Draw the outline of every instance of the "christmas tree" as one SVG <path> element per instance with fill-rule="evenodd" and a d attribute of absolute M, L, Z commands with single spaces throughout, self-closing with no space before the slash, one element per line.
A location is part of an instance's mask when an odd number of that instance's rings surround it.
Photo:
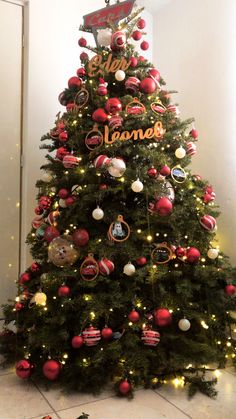
<path fill-rule="evenodd" d="M 177 385 L 188 384 L 191 395 L 198 389 L 211 396 L 215 395 L 214 384 L 216 379 L 207 373 L 224 366 L 227 358 L 235 358 L 233 319 L 235 285 L 234 272 L 226 256 L 220 252 L 216 239 L 216 219 L 219 214 L 212 186 L 198 175 L 192 175 L 188 166 L 195 153 L 198 134 L 192 119 L 181 121 L 177 104 L 172 103 L 172 92 L 166 90 L 165 83 L 158 70 L 135 51 L 134 40 L 145 52 L 149 45 L 144 39 L 146 22 L 140 16 L 142 9 L 134 8 L 134 0 L 111 5 L 84 17 L 84 24 L 79 30 L 94 33 L 96 47 L 87 45 L 86 34 L 78 40 L 79 46 L 93 53 L 91 59 L 85 50 L 80 53 L 81 66 L 68 82 L 68 86 L 59 96 L 59 103 L 66 108 L 63 114 L 58 113 L 54 126 L 42 139 L 48 162 L 42 167 L 42 179 L 38 181 L 38 203 L 27 240 L 35 262 L 18 279 L 18 295 L 15 301 L 4 306 L 5 328 L 0 338 L 1 350 L 7 363 L 17 359 L 16 372 L 19 377 L 28 378 L 32 375 L 47 381 L 56 381 L 68 389 L 92 392 L 98 391 L 108 383 L 114 382 L 118 395 L 132 395 L 132 389 L 139 385 L 153 388 L 170 381 Z"/>

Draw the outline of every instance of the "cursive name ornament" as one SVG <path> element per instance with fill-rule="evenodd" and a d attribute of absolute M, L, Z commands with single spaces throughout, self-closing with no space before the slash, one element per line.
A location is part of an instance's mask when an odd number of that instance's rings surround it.
<path fill-rule="evenodd" d="M 95 56 L 89 61 L 88 66 L 89 70 L 88 75 L 90 77 L 95 77 L 98 75 L 104 75 L 104 72 L 110 73 L 114 73 L 118 71 L 119 70 L 125 71 L 130 67 L 131 63 L 131 61 L 127 62 L 127 61 L 123 56 L 121 59 L 117 58 L 114 59 L 112 54 L 110 54 L 105 62 L 103 62 L 103 56 L 99 54 Z"/>
<path fill-rule="evenodd" d="M 110 135 L 109 128 L 106 124 L 104 127 L 104 142 L 107 144 L 112 144 L 116 141 L 138 140 L 153 139 L 158 140 L 163 137 L 165 131 L 161 122 L 157 121 L 154 126 L 146 129 L 147 130 L 140 129 L 129 131 L 125 131 L 121 132 L 119 131 L 115 131 Z"/>

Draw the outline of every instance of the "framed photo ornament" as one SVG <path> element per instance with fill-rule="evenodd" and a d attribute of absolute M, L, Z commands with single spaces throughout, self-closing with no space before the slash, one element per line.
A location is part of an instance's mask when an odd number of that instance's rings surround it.
<path fill-rule="evenodd" d="M 129 225 L 125 222 L 122 215 L 120 215 L 116 218 L 118 219 L 112 223 L 111 224 L 109 228 L 108 235 L 109 239 L 112 241 L 120 243 L 125 241 L 129 238 L 130 234 L 130 229 Z"/>
<path fill-rule="evenodd" d="M 173 257 L 173 253 L 171 249 L 167 244 L 166 242 L 162 242 L 164 243 L 156 244 L 154 249 L 151 254 L 151 257 L 154 263 L 157 264 L 165 264 L 169 262 L 172 258 Z"/>
<path fill-rule="evenodd" d="M 181 166 L 177 165 L 178 166 L 173 167 L 171 171 L 171 176 L 173 180 L 177 183 L 182 183 L 186 181 L 187 175 L 185 171 Z"/>

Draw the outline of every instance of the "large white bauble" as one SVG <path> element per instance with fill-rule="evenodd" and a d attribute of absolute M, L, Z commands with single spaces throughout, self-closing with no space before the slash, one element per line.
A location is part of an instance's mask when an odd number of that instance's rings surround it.
<path fill-rule="evenodd" d="M 46 294 L 41 292 L 37 292 L 34 296 L 34 300 L 37 306 L 38 305 L 46 305 L 47 297 L 47 295 Z"/>
<path fill-rule="evenodd" d="M 125 79 L 126 75 L 126 74 L 123 70 L 120 70 L 116 71 L 115 75 L 115 79 L 118 81 L 123 81 Z"/>
<path fill-rule="evenodd" d="M 100 29 L 97 36 L 97 40 L 100 46 L 109 46 L 111 43 L 112 34 L 112 30 L 110 28 L 106 28 L 104 29 Z"/>
<path fill-rule="evenodd" d="M 144 186 L 142 182 L 138 179 L 132 183 L 131 188 L 133 191 L 134 192 L 138 193 L 142 191 Z"/>
<path fill-rule="evenodd" d="M 208 250 L 207 255 L 210 259 L 214 259 L 213 260 L 217 258 L 219 253 L 218 249 L 212 248 Z"/>
<path fill-rule="evenodd" d="M 116 177 L 121 177 L 124 173 L 126 169 L 126 165 L 123 159 L 117 158 L 113 158 L 110 163 L 111 163 L 109 167 L 108 166 L 108 171 L 111 176 Z"/>
<path fill-rule="evenodd" d="M 176 149 L 175 154 L 176 157 L 180 159 L 184 158 L 186 155 L 186 150 L 182 147 L 178 147 L 180 148 Z"/>
<path fill-rule="evenodd" d="M 92 215 L 92 217 L 96 220 L 100 220 L 104 217 L 104 213 L 102 209 L 99 207 L 97 207 L 97 208 L 93 210 Z"/>
<path fill-rule="evenodd" d="M 52 175 L 48 173 L 44 172 L 46 173 L 43 173 L 42 178 L 41 176 L 42 181 L 46 183 L 50 183 L 52 179 Z"/>
<path fill-rule="evenodd" d="M 59 202 L 59 206 L 62 208 L 67 208 L 66 201 L 64 199 L 60 199 Z"/>
<path fill-rule="evenodd" d="M 184 331 L 188 331 L 190 329 L 191 325 L 190 321 L 189 320 L 184 318 L 185 319 L 181 319 L 178 323 L 178 327 L 179 325 L 180 330 Z"/>
<path fill-rule="evenodd" d="M 123 269 L 123 273 L 127 275 L 127 276 L 131 276 L 134 275 L 134 274 L 136 270 L 134 265 L 130 262 L 129 263 L 125 265 Z"/>

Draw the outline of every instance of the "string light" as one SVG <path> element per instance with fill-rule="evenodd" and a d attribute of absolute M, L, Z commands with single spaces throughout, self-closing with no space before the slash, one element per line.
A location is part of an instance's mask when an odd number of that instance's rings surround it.
<path fill-rule="evenodd" d="M 222 373 L 218 370 L 215 370 L 214 373 L 217 379 L 218 378 L 219 378 L 221 374 Z"/>
<path fill-rule="evenodd" d="M 131 322 L 129 322 L 128 325 L 131 326 L 134 324 Z"/>
<path fill-rule="evenodd" d="M 142 230 L 140 229 L 138 229 L 137 232 L 139 234 L 141 234 Z"/>
<path fill-rule="evenodd" d="M 151 242 L 153 239 L 154 238 L 150 235 L 147 236 L 147 241 Z"/>
<path fill-rule="evenodd" d="M 200 323 L 204 329 L 208 329 L 209 327 L 205 322 L 203 319 Z"/>
<path fill-rule="evenodd" d="M 90 316 L 92 320 L 94 320 L 96 316 L 94 312 L 90 312 Z"/>
<path fill-rule="evenodd" d="M 227 345 L 229 347 L 233 346 L 232 345 L 231 342 L 227 342 L 226 346 Z"/>
<path fill-rule="evenodd" d="M 183 387 L 185 383 L 185 378 L 183 377 L 179 377 L 181 378 L 176 378 L 172 380 L 172 382 L 176 388 L 180 386 L 181 386 Z"/>
<path fill-rule="evenodd" d="M 68 359 L 68 354 L 66 352 L 63 356 L 64 359 Z"/>

